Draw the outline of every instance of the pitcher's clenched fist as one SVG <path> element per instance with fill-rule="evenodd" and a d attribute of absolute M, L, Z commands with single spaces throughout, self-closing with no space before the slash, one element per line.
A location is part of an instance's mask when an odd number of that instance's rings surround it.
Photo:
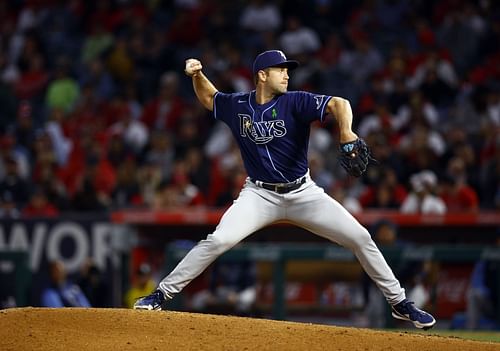
<path fill-rule="evenodd" d="M 188 76 L 192 76 L 198 73 L 202 69 L 202 65 L 200 61 L 199 60 L 190 58 L 186 60 L 185 72 Z"/>

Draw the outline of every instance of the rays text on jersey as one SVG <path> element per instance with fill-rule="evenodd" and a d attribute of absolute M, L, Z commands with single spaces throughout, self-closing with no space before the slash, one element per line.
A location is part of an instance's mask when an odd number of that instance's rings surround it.
<path fill-rule="evenodd" d="M 258 144 L 265 144 L 272 140 L 275 136 L 276 137 L 280 138 L 286 135 L 287 130 L 286 129 L 284 120 L 258 121 L 252 121 L 250 115 L 242 114 L 238 114 L 240 121 L 240 135 L 245 138 L 247 137 L 255 143 Z"/>

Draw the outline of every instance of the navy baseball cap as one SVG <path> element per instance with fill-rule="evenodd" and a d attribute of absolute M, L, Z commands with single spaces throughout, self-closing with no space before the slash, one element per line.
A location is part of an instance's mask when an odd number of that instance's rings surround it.
<path fill-rule="evenodd" d="M 288 60 L 284 53 L 280 50 L 269 50 L 259 54 L 255 59 L 253 65 L 253 74 L 255 75 L 258 71 L 266 68 L 280 66 L 284 66 L 291 70 L 297 68 L 300 62 L 293 60 Z"/>

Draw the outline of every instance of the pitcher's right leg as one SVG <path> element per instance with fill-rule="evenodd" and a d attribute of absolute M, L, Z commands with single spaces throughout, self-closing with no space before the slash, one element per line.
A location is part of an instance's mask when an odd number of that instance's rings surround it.
<path fill-rule="evenodd" d="M 201 241 L 186 255 L 172 272 L 160 282 L 159 289 L 164 293 L 167 298 L 171 298 L 174 294 L 178 293 L 188 284 L 201 273 L 220 255 L 231 248 L 249 235 L 261 228 L 274 222 L 283 217 L 284 211 L 278 201 L 268 194 L 265 190 L 257 188 L 252 184 L 247 183 L 237 199 L 230 208 L 226 211 L 216 229 L 213 233 L 208 235 L 206 239 Z"/>

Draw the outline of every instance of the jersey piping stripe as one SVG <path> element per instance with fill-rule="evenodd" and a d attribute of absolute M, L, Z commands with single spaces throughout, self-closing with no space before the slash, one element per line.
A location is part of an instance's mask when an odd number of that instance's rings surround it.
<path fill-rule="evenodd" d="M 252 105 L 251 104 L 251 98 L 252 92 L 250 92 L 248 100 L 249 107 L 251 108 L 252 112 L 252 122 L 253 124 L 254 120 L 255 111 Z"/>
<path fill-rule="evenodd" d="M 329 101 L 331 100 L 332 96 L 328 96 L 324 104 L 323 105 L 321 112 L 321 114 L 320 121 L 323 122 L 324 120 L 325 114 L 324 112 Z"/>
<path fill-rule="evenodd" d="M 217 119 L 219 118 L 217 118 L 216 109 L 216 105 L 215 100 L 217 96 L 220 93 L 217 91 L 214 96 L 213 104 L 213 108 L 214 118 Z"/>
<path fill-rule="evenodd" d="M 281 176 L 286 182 L 290 182 L 290 180 L 289 180 L 278 170 L 276 168 L 274 164 L 268 148 L 267 145 L 265 147 L 270 160 L 272 166 L 275 171 L 278 172 Z"/>

